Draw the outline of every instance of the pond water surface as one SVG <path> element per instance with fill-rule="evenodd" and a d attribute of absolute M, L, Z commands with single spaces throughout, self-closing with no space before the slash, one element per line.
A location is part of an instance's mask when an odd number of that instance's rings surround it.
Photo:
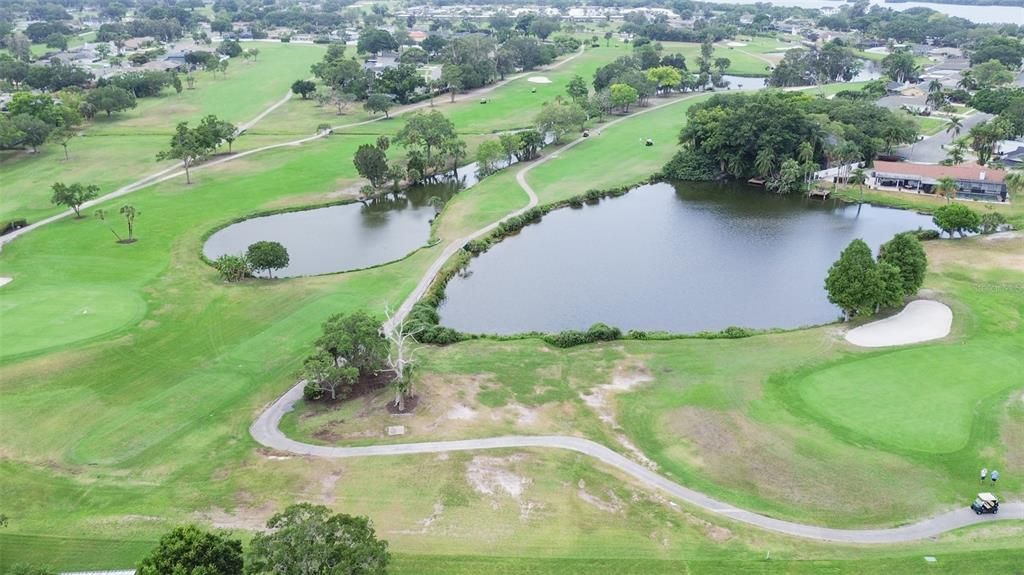
<path fill-rule="evenodd" d="M 471 261 L 467 269 L 448 284 L 446 299 L 440 308 L 441 324 L 469 333 L 512 333 L 584 329 L 599 321 L 625 329 L 660 330 L 685 333 L 739 326 L 754 328 L 789 328 L 829 322 L 839 317 L 839 310 L 827 301 L 823 286 L 827 270 L 853 238 L 862 238 L 874 249 L 896 233 L 920 227 L 934 229 L 930 217 L 908 211 L 771 194 L 760 190 L 730 185 L 685 183 L 674 185 L 661 183 L 641 187 L 624 196 L 581 208 L 557 210 Z"/>
<path fill-rule="evenodd" d="M 212 234 L 204 245 L 204 255 L 212 261 L 223 254 L 243 255 L 249 245 L 258 241 L 277 241 L 286 247 L 290 257 L 290 266 L 274 273 L 277 278 L 329 273 L 357 269 L 397 260 L 425 244 L 429 237 L 431 220 L 436 214 L 430 199 L 436 197 L 446 200 L 456 191 L 455 183 L 413 188 L 398 195 L 388 194 L 367 204 L 353 203 L 253 218 L 229 226 Z"/>

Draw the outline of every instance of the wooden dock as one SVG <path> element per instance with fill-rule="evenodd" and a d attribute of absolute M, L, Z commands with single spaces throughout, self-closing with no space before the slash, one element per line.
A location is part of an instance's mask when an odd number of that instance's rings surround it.
<path fill-rule="evenodd" d="M 824 200 L 829 198 L 831 191 L 826 188 L 820 188 L 816 189 L 813 189 L 808 192 L 808 197 L 816 199 L 820 199 Z"/>

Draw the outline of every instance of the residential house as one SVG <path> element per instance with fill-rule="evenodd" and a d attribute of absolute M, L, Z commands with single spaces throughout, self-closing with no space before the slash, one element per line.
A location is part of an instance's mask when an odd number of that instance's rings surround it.
<path fill-rule="evenodd" d="M 952 177 L 957 183 L 957 197 L 976 200 L 1005 202 L 1007 198 L 1007 189 L 1004 181 L 1006 174 L 1005 170 L 973 164 L 964 164 L 949 166 L 934 164 L 919 164 L 876 160 L 874 164 L 873 179 L 873 186 L 883 189 L 893 189 L 911 191 L 922 193 L 933 193 L 939 179 L 945 177 Z"/>

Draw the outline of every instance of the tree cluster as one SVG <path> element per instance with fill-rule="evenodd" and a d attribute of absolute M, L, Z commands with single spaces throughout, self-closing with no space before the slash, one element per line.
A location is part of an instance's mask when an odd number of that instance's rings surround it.
<path fill-rule="evenodd" d="M 681 155 L 693 157 L 674 159 L 664 171 L 668 177 L 684 177 L 689 174 L 672 174 L 672 167 L 700 168 L 695 172 L 706 172 L 708 167 L 715 166 L 715 173 L 739 179 L 754 177 L 777 178 L 782 190 L 794 189 L 798 173 L 812 172 L 822 165 L 847 165 L 853 162 L 871 160 L 880 152 L 916 138 L 917 128 L 913 121 L 869 102 L 837 98 L 829 100 L 798 92 L 763 91 L 752 94 L 720 94 L 688 109 L 688 123 L 680 133 Z"/>
<path fill-rule="evenodd" d="M 215 115 L 208 115 L 197 126 L 190 128 L 187 122 L 181 122 L 177 125 L 175 133 L 171 139 L 169 148 L 158 153 L 157 160 L 174 159 L 181 160 L 186 173 L 187 184 L 191 184 L 190 171 L 191 167 L 208 157 L 225 142 L 230 146 L 239 135 L 237 128 L 231 123 L 220 120 Z"/>
<path fill-rule="evenodd" d="M 825 288 L 830 302 L 840 307 L 846 320 L 855 316 L 872 315 L 882 308 L 898 307 L 906 297 L 916 294 L 923 282 L 927 267 L 927 257 L 917 237 L 912 233 L 901 233 L 881 247 L 877 261 L 866 243 L 860 239 L 855 239 L 844 249 L 839 258 L 829 269 L 825 282 Z"/>
<path fill-rule="evenodd" d="M 138 575 L 270 575 L 291 574 L 314 575 L 384 575 L 390 559 L 387 542 L 378 538 L 371 521 L 366 517 L 332 513 L 328 507 L 306 503 L 298 503 L 289 506 L 269 519 L 266 525 L 267 529 L 256 534 L 245 550 L 241 541 L 222 531 L 208 531 L 193 525 L 174 528 L 162 536 L 156 546 L 136 566 Z M 25 570 L 19 575 L 50 575 L 46 570 Z"/>
<path fill-rule="evenodd" d="M 768 82 L 770 86 L 781 87 L 814 85 L 841 81 L 851 81 L 861 69 L 861 61 L 853 50 L 837 39 L 826 43 L 820 48 L 814 47 L 807 49 L 800 48 L 787 51 L 781 62 L 774 68 Z"/>
<path fill-rule="evenodd" d="M 373 376 L 387 367 L 389 344 L 381 332 L 381 323 L 363 311 L 357 311 L 349 314 L 337 314 L 330 317 L 322 326 L 322 334 L 314 343 L 315 351 L 303 361 L 302 377 L 305 381 L 304 396 L 307 400 L 315 400 L 327 397 L 334 400 L 347 398 L 358 378 Z"/>

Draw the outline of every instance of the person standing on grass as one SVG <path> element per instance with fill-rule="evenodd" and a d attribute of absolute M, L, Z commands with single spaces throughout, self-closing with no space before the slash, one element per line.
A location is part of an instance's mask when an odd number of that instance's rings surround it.
<path fill-rule="evenodd" d="M 991 474 L 991 479 L 994 484 L 998 479 L 999 477 L 999 473 L 997 470 L 993 470 Z"/>
<path fill-rule="evenodd" d="M 988 473 L 988 472 L 987 468 L 982 468 L 981 472 L 980 473 L 980 482 L 984 482 Z"/>

